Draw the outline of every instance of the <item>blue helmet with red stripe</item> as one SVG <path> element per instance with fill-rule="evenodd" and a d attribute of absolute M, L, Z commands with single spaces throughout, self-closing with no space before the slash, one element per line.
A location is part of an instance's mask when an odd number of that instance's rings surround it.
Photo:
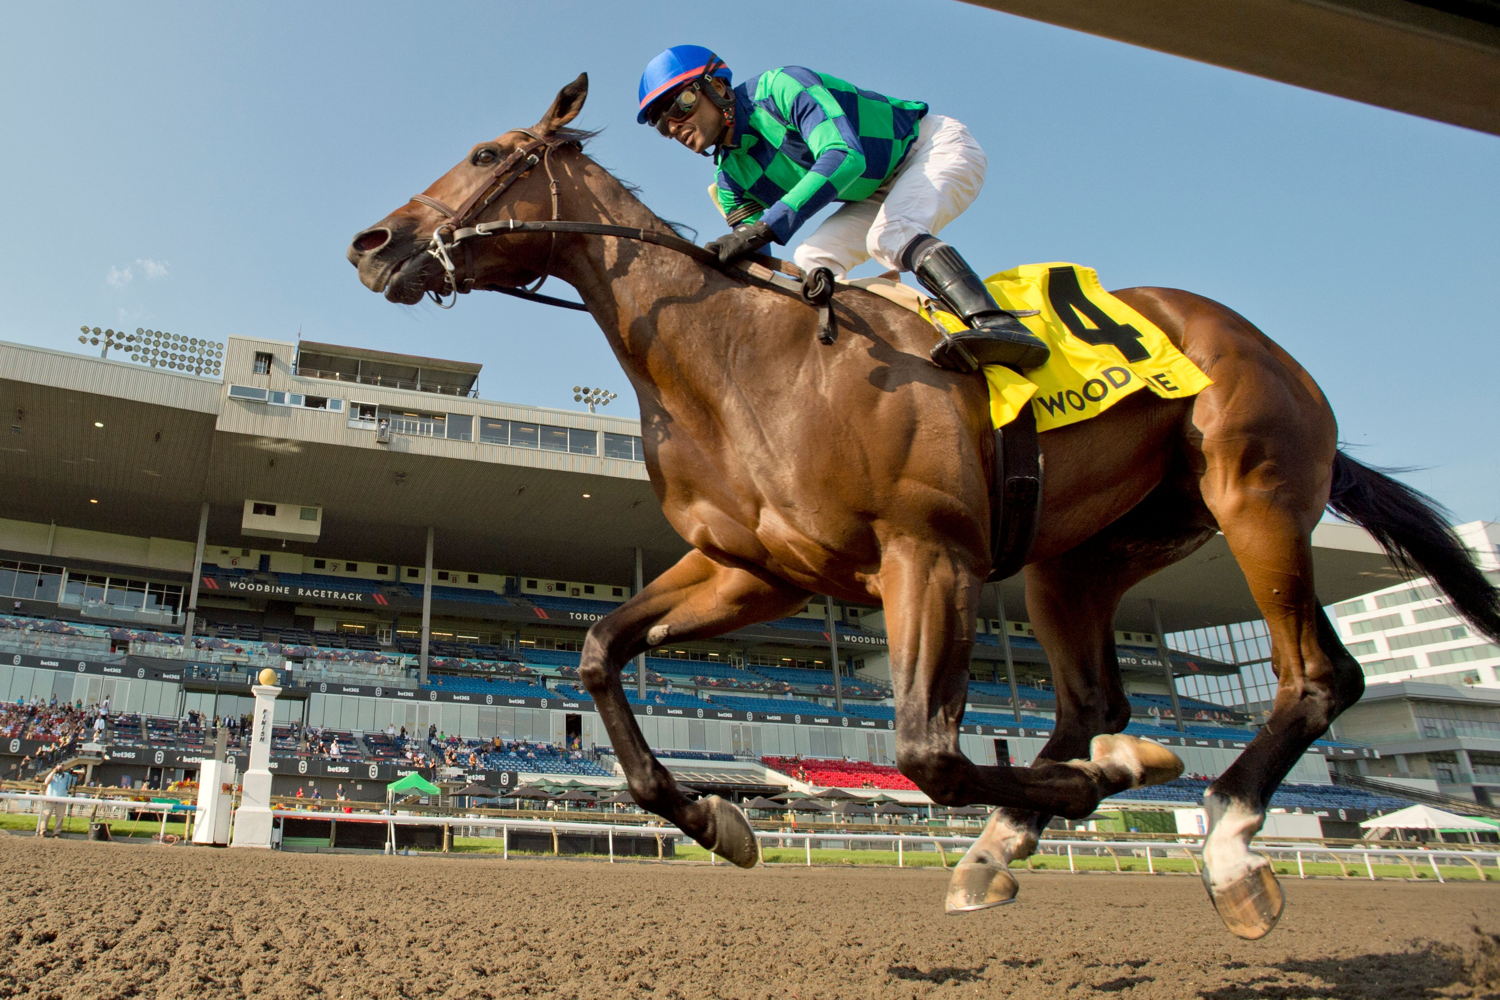
<path fill-rule="evenodd" d="M 695 45 L 677 45 L 664 50 L 650 61 L 643 72 L 639 84 L 637 121 L 641 124 L 647 123 L 647 110 L 658 100 L 697 80 L 709 77 L 717 77 L 729 82 L 733 81 L 731 71 L 710 49 Z"/>

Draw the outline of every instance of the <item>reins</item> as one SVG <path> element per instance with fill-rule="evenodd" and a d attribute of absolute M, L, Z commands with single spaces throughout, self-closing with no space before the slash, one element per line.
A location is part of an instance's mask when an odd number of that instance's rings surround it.
<path fill-rule="evenodd" d="M 491 285 L 491 290 L 545 304 L 587 312 L 586 305 L 537 292 L 548 276 L 558 234 L 590 235 L 626 239 L 655 245 L 681 253 L 703 264 L 720 267 L 717 255 L 672 232 L 606 224 L 560 220 L 559 186 L 551 171 L 550 154 L 554 146 L 529 131 L 519 130 L 533 140 L 513 151 L 492 170 L 488 182 L 480 187 L 456 210 L 423 193 L 409 199 L 439 212 L 445 218 L 434 230 L 426 252 L 438 261 L 445 274 L 445 289 L 429 293 L 435 303 L 446 310 L 456 304 L 457 296 L 474 288 L 473 279 L 458 280 L 452 252 L 476 239 L 523 233 L 545 233 L 552 236 L 541 275 L 531 287 L 511 288 Z M 790 262 L 758 254 L 740 263 L 742 275 L 754 283 L 773 288 L 781 288 L 772 279 L 779 274 L 802 282 L 802 298 L 820 311 L 819 341 L 829 345 L 836 337 L 831 304 L 833 285 L 831 273 L 821 268 L 808 275 Z M 540 162 L 548 170 L 552 218 L 547 221 L 508 219 L 469 224 Z"/>

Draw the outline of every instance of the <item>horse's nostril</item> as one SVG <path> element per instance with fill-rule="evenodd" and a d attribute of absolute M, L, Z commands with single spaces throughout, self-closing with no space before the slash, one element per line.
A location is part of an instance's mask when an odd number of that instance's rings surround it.
<path fill-rule="evenodd" d="M 383 228 L 375 228 L 359 234 L 353 239 L 352 246 L 358 253 L 368 253 L 381 248 L 390 240 L 390 231 Z"/>

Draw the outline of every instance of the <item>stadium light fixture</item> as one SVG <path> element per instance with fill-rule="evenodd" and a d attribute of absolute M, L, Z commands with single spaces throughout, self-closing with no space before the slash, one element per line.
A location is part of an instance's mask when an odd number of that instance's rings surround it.
<path fill-rule="evenodd" d="M 221 374 L 225 347 L 222 343 L 204 339 L 139 328 L 133 333 L 83 326 L 79 343 L 101 347 L 100 358 L 107 358 L 110 349 L 117 349 L 138 363 L 155 368 L 162 368 L 187 374 L 217 376 Z"/>
<path fill-rule="evenodd" d="M 591 413 L 596 412 L 597 407 L 606 406 L 619 395 L 604 388 L 574 385 L 573 390 L 573 401 L 585 403 Z"/>

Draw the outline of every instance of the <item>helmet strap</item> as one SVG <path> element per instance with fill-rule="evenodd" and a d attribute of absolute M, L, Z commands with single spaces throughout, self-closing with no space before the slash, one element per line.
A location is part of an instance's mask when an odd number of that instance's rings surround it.
<path fill-rule="evenodd" d="M 723 122 L 723 129 L 717 143 L 710 149 L 704 151 L 702 155 L 716 157 L 722 152 L 735 147 L 734 137 L 735 125 L 735 103 L 733 90 L 726 83 L 725 92 L 721 94 L 712 75 L 713 71 L 724 64 L 715 56 L 706 66 L 699 86 L 700 92 L 704 93 L 719 111 Z"/>

